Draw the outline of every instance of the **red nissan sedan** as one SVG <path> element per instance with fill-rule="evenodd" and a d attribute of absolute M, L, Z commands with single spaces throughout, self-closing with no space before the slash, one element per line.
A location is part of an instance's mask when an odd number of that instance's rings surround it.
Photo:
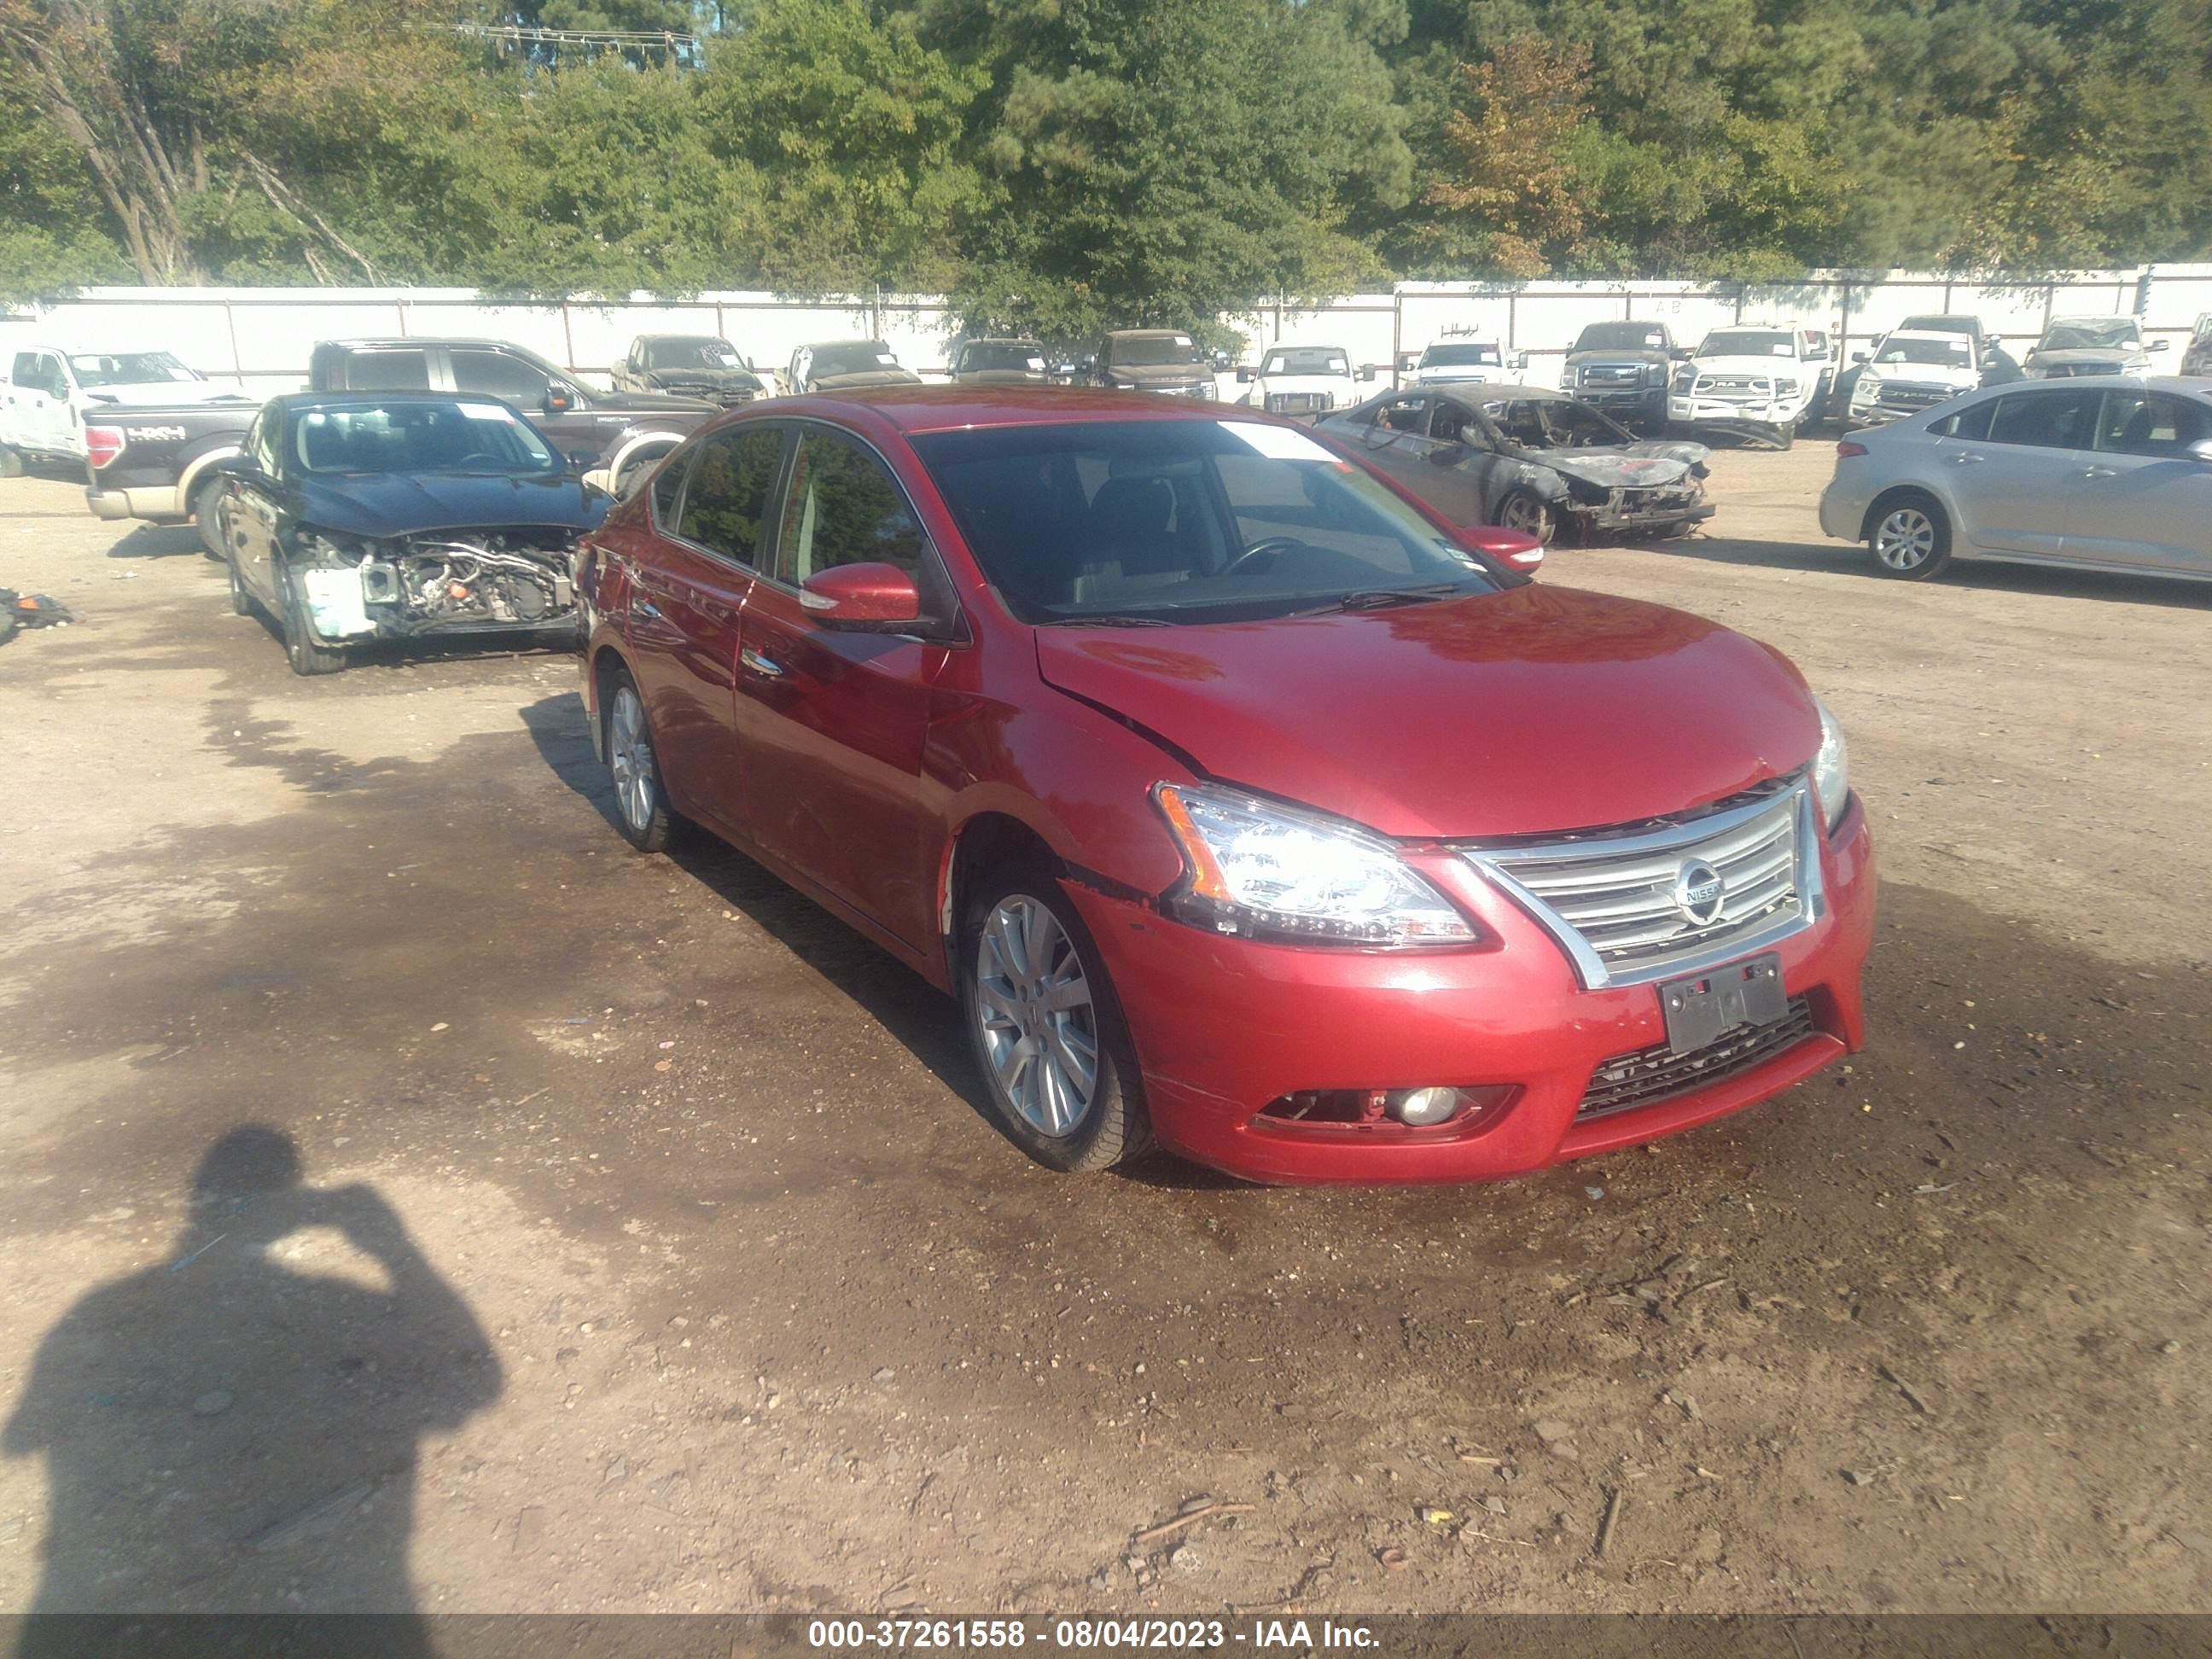
<path fill-rule="evenodd" d="M 1788 660 L 1711 622 L 1638 601 L 1547 588 L 1302 426 L 1224 406 L 1049 388 L 918 387 L 757 403 L 701 429 L 594 532 L 578 576 L 588 632 L 583 695 L 628 840 L 650 852 L 688 822 L 734 844 L 953 996 L 1006 1135 L 1054 1169 L 1098 1170 L 1159 1145 L 1238 1176 L 1269 1182 L 1418 1182 L 1506 1177 L 1683 1129 L 1767 1098 L 1857 1047 L 1875 887 L 1866 816 L 1849 787 L 1844 739 Z"/>

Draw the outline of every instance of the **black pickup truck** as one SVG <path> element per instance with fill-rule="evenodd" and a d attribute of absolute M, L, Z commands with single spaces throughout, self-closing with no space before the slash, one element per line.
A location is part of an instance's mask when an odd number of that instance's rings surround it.
<path fill-rule="evenodd" d="M 597 392 L 538 355 L 510 343 L 485 339 L 392 337 L 319 343 L 310 356 L 309 390 L 447 391 L 490 394 L 523 409 L 564 456 L 590 450 L 619 489 L 630 476 L 665 453 L 719 410 L 716 405 L 697 398 Z M 260 404 L 246 403 L 128 408 L 110 422 L 87 428 L 88 507 L 100 519 L 176 523 L 193 518 L 210 553 L 215 554 L 211 511 L 221 475 L 209 471 L 213 463 L 235 453 Z"/>

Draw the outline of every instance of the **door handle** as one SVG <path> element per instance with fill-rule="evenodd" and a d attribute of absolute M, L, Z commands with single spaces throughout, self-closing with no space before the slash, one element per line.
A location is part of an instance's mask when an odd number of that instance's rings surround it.
<path fill-rule="evenodd" d="M 1978 465 L 1982 463 L 1985 458 L 1977 453 L 1961 452 L 1952 455 L 1952 465 Z"/>
<path fill-rule="evenodd" d="M 769 678 L 781 678 L 785 672 L 781 666 L 750 647 L 743 647 L 739 653 L 739 662 L 749 671 Z"/>
<path fill-rule="evenodd" d="M 2083 476 L 2089 478 L 2102 478 L 2118 476 L 2118 470 L 2100 465 L 2093 465 L 2084 470 Z"/>

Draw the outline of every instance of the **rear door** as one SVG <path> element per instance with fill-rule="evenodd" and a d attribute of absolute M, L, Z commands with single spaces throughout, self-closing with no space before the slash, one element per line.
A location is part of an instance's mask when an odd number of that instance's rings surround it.
<path fill-rule="evenodd" d="M 2071 471 L 2064 551 L 2067 558 L 2212 576 L 2212 465 L 2191 454 L 2192 446 L 2212 440 L 2212 400 L 2130 387 L 2105 392 L 2094 453 L 2076 458 L 2082 464 Z"/>
<path fill-rule="evenodd" d="M 2057 556 L 2065 537 L 2069 505 L 2088 461 L 2101 395 L 2098 389 L 2060 386 L 2010 392 L 1961 412 L 1952 434 L 1940 441 L 1936 464 L 1939 481 L 1954 506 L 1958 537 L 1972 547 L 2048 557 Z"/>
<path fill-rule="evenodd" d="M 12 423 L 21 447 L 56 455 L 79 453 L 81 445 L 73 441 L 75 424 L 61 361 L 57 354 L 42 350 L 16 353 L 13 360 L 11 384 L 8 391 Z"/>
<path fill-rule="evenodd" d="M 773 580 L 757 582 L 745 611 L 738 683 L 747 825 L 762 849 L 915 950 L 923 951 L 935 930 L 935 884 L 943 807 L 922 779 L 922 757 L 937 678 L 947 659 L 948 646 L 915 636 L 825 629 L 810 613 L 799 585 L 809 576 L 841 564 L 886 562 L 910 573 L 943 626 L 951 619 L 951 588 L 902 488 L 872 447 L 840 429 L 808 422 L 797 427 Z"/>
<path fill-rule="evenodd" d="M 1359 448 L 1364 459 L 1428 498 L 1436 470 L 1427 460 L 1439 446 L 1428 435 L 1437 397 L 1427 392 L 1407 392 L 1387 397 L 1365 406 L 1341 423 L 1332 422 L 1332 430 Z"/>
<path fill-rule="evenodd" d="M 657 477 L 650 510 L 656 532 L 633 566 L 625 635 L 666 788 L 678 811 L 731 831 L 743 833 L 743 787 L 733 726 L 733 694 L 743 611 L 774 528 L 769 521 L 788 433 L 781 423 L 748 421 L 702 439 L 682 478 Z"/>

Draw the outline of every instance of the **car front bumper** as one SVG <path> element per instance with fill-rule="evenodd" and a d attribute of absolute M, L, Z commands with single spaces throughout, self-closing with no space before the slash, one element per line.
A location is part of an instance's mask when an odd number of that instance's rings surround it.
<path fill-rule="evenodd" d="M 1196 1161 L 1253 1181 L 1290 1183 L 1452 1183 L 1510 1177 L 1686 1129 L 1770 1097 L 1861 1045 L 1860 973 L 1872 939 L 1876 886 L 1865 812 L 1855 797 L 1834 834 L 1822 838 L 1825 914 L 1778 945 L 1786 994 L 1808 1006 L 1813 1030 L 1752 1065 L 1649 1104 L 1578 1120 L 1577 1111 L 1599 1066 L 1667 1041 L 1657 989 L 1650 983 L 1583 991 L 1554 939 L 1450 852 L 1420 855 L 1419 866 L 1480 920 L 1490 942 L 1465 951 L 1372 952 L 1276 945 L 1206 933 L 1164 916 L 1139 901 L 1072 884 L 1069 890 L 1103 950 L 1132 1032 L 1153 1129 L 1163 1144 Z M 1520 1093 L 1498 1116 L 1430 1128 L 1284 1122 L 1261 1114 L 1279 1097 L 1308 1091 L 1408 1089 L 1516 1085 Z"/>

